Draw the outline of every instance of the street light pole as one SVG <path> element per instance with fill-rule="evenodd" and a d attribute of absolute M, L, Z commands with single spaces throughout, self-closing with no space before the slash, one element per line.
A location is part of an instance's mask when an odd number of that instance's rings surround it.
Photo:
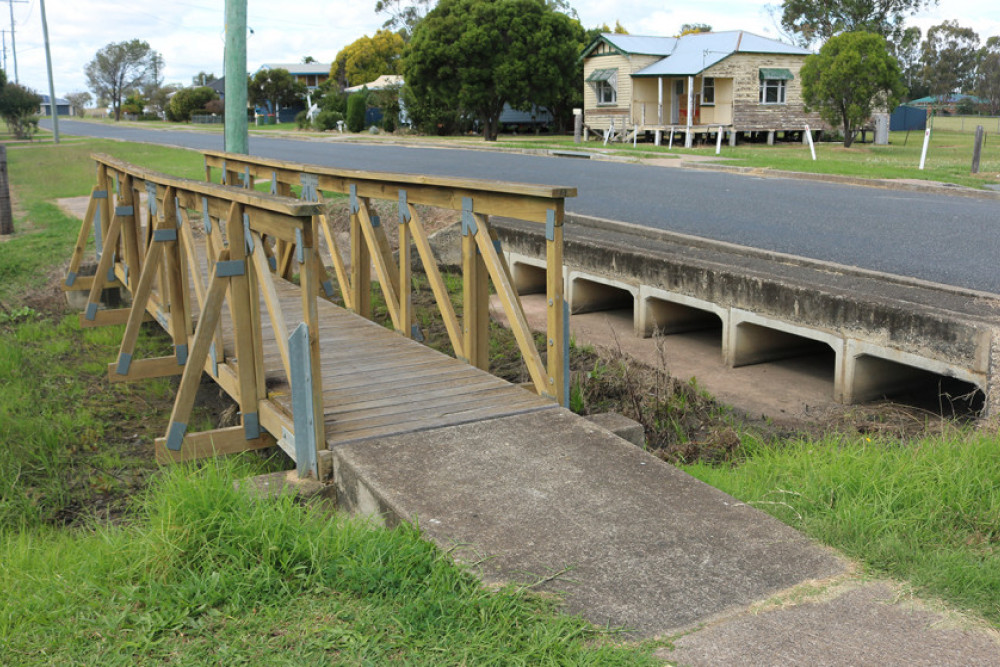
<path fill-rule="evenodd" d="M 247 30 L 247 0 L 226 0 L 225 19 L 225 33 L 226 37 L 224 74 L 225 78 L 225 99 L 224 103 L 225 123 L 225 150 L 229 152 L 247 154 L 248 148 L 246 48 Z"/>

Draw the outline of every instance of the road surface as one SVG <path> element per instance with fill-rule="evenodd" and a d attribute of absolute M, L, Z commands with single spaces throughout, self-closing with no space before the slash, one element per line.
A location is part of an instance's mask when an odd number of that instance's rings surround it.
<path fill-rule="evenodd" d="M 567 211 L 615 220 L 989 292 L 1000 293 L 1000 273 L 995 266 L 1000 249 L 1000 203 L 992 200 L 906 192 L 791 179 L 770 178 L 633 164 L 482 151 L 271 138 L 250 136 L 250 153 L 269 157 L 344 168 L 482 178 L 578 187 L 579 196 L 567 201 Z M 222 149 L 221 133 L 157 130 L 60 120 L 63 134 L 113 138 L 203 149 Z"/>

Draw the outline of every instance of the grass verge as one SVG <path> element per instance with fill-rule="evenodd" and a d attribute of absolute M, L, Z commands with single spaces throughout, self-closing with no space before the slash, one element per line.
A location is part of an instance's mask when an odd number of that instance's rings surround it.
<path fill-rule="evenodd" d="M 6 602 L 0 615 L 0 662 L 23 664 L 352 664 L 505 665 L 516 664 L 629 665 L 656 664 L 649 650 L 614 646 L 614 634 L 599 630 L 577 618 L 553 613 L 553 604 L 520 587 L 488 591 L 409 526 L 388 530 L 297 505 L 289 498 L 263 503 L 234 488 L 233 480 L 247 472 L 231 464 L 218 463 L 197 468 L 176 468 L 161 477 L 146 499 L 134 525 L 82 533 L 50 532 L 21 533 L 0 546 L 0 594 Z"/>

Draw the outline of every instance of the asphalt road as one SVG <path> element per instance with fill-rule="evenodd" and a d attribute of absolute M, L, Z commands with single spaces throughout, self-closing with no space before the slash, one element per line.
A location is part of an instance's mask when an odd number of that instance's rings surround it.
<path fill-rule="evenodd" d="M 1000 203 L 990 200 L 904 192 L 790 179 L 768 178 L 641 165 L 480 151 L 250 137 L 250 153 L 269 157 L 346 168 L 494 179 L 578 187 L 579 196 L 566 202 L 569 211 L 942 283 L 1000 294 L 1000 274 L 995 265 L 1000 252 Z M 222 149 L 222 134 L 143 129 L 60 120 L 61 133 L 175 145 L 198 149 Z"/>

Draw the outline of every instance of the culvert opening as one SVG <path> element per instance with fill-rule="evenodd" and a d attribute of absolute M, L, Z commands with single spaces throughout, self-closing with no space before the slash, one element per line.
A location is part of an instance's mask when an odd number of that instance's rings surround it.
<path fill-rule="evenodd" d="M 721 317 L 712 311 L 649 296 L 645 302 L 646 314 L 645 335 L 680 336 L 703 341 L 721 347 L 723 332 L 723 322 Z"/>
<path fill-rule="evenodd" d="M 745 322 L 737 325 L 735 338 L 731 352 L 734 367 L 766 363 L 793 373 L 792 377 L 798 376 L 805 380 L 834 384 L 837 364 L 836 353 L 828 343 L 774 328 Z"/>
<path fill-rule="evenodd" d="M 517 261 L 511 262 L 511 270 L 514 287 L 518 295 L 522 295 L 544 293 L 547 291 L 547 270 L 543 267 Z"/>
<path fill-rule="evenodd" d="M 854 383 L 852 395 L 855 402 L 864 402 L 884 399 L 923 410 L 947 418 L 974 418 L 980 414 L 985 406 L 985 394 L 977 385 L 954 377 L 869 355 L 861 355 L 855 359 Z"/>
<path fill-rule="evenodd" d="M 626 310 L 630 315 L 634 313 L 635 299 L 633 295 L 629 290 L 612 285 L 579 277 L 573 279 L 571 287 L 572 291 L 570 308 L 572 314 L 580 314 L 599 311 L 612 311 L 618 314 L 624 314 Z"/>

